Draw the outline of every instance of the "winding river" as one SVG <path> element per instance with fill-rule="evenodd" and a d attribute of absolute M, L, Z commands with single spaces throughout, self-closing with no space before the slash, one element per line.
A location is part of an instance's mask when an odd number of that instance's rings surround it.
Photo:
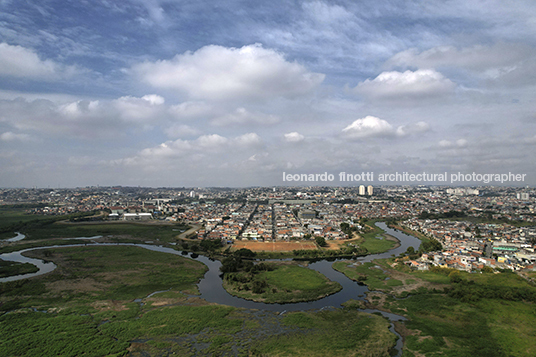
<path fill-rule="evenodd" d="M 333 261 L 324 260 L 311 263 L 307 266 L 321 273 L 331 280 L 339 283 L 343 288 L 338 292 L 316 301 L 308 302 L 280 304 L 272 304 L 250 301 L 230 295 L 223 287 L 219 269 L 221 265 L 219 261 L 210 259 L 204 256 L 192 258 L 205 264 L 210 268 L 198 285 L 200 293 L 200 297 L 210 302 L 231 306 L 250 309 L 259 309 L 282 313 L 290 311 L 315 310 L 332 307 L 337 308 L 343 303 L 351 299 L 361 300 L 365 299 L 365 294 L 369 291 L 367 286 L 358 284 L 332 268 Z M 22 254 L 31 250 L 82 246 L 80 244 L 63 245 L 40 247 L 26 249 L 16 252 L 1 254 L 0 259 L 17 262 L 34 264 L 39 268 L 39 272 L 2 278 L 0 282 L 15 281 L 45 274 L 55 269 L 56 265 L 50 262 L 45 262 L 41 260 L 26 257 Z M 384 222 L 378 222 L 377 226 L 384 230 L 386 234 L 393 236 L 400 241 L 400 246 L 384 253 L 374 254 L 357 258 L 356 261 L 363 262 L 369 262 L 375 259 L 387 258 L 405 252 L 411 245 L 416 251 L 420 246 L 420 240 L 403 232 L 389 228 Z M 112 245 L 135 246 L 150 250 L 184 256 L 181 252 L 171 248 L 146 244 L 112 243 L 87 243 L 84 245 Z M 362 310 L 366 312 L 379 312 L 391 321 L 406 320 L 403 316 L 388 313 L 377 310 Z M 398 339 L 396 349 L 401 356 L 402 339 Z M 82 239 L 90 240 L 99 237 L 83 237 Z M 394 330 L 392 323 L 390 330 L 400 337 Z"/>

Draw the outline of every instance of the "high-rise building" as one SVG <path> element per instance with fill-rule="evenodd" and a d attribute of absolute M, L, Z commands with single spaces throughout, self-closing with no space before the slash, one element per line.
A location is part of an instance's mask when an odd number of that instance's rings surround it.
<path fill-rule="evenodd" d="M 367 194 L 370 196 L 374 195 L 373 194 L 373 186 L 369 185 L 367 188 Z"/>
<path fill-rule="evenodd" d="M 360 185 L 359 188 L 359 195 L 364 195 L 366 194 L 366 190 L 364 185 Z"/>
<path fill-rule="evenodd" d="M 530 194 L 526 192 L 521 192 L 523 193 L 517 193 L 517 199 L 526 200 L 528 200 L 530 198 Z"/>

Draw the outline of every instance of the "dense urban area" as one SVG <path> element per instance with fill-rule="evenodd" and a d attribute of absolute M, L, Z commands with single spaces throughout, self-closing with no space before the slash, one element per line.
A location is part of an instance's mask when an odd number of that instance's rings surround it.
<path fill-rule="evenodd" d="M 535 246 L 536 238 L 534 189 L 498 187 L 461 188 L 439 187 L 384 187 L 345 187 L 247 188 L 241 189 L 219 188 L 167 188 L 93 187 L 70 189 L 0 189 L 0 205 L 34 205 L 26 212 L 38 215 L 62 215 L 81 212 L 95 212 L 86 220 L 160 220 L 190 224 L 197 228 L 191 236 L 203 240 L 221 240 L 229 245 L 237 240 L 272 241 L 312 240 L 322 236 L 326 241 L 347 239 L 354 233 L 362 232 L 364 228 L 363 219 L 398 221 L 399 227 L 409 229 L 441 243 L 442 248 L 423 254 L 417 259 L 410 259 L 405 263 L 418 270 L 427 270 L 434 265 L 468 271 L 479 270 L 486 267 L 516 270 L 533 268 L 536 260 Z"/>

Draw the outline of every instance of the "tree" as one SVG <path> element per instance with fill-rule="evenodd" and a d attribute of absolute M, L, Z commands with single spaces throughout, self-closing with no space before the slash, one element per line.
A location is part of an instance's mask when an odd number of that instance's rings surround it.
<path fill-rule="evenodd" d="M 451 283 L 459 283 L 463 280 L 459 271 L 455 270 L 455 271 L 450 272 L 448 276 Z"/>
<path fill-rule="evenodd" d="M 219 270 L 223 273 L 237 272 L 242 265 L 242 260 L 240 257 L 234 256 L 229 256 L 231 257 L 227 257 L 222 260 L 222 264 Z"/>
<path fill-rule="evenodd" d="M 327 246 L 327 243 L 323 237 L 317 236 L 315 238 L 316 243 L 321 247 L 323 247 Z"/>
<path fill-rule="evenodd" d="M 492 268 L 488 266 L 485 266 L 480 270 L 484 273 L 493 273 L 493 268 Z"/>
<path fill-rule="evenodd" d="M 246 248 L 242 248 L 234 252 L 234 255 L 239 257 L 252 258 L 256 256 L 256 253 Z"/>

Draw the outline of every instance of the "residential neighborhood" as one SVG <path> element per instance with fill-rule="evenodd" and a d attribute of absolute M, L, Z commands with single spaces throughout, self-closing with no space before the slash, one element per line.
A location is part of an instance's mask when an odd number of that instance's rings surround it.
<path fill-rule="evenodd" d="M 536 239 L 535 189 L 500 187 L 458 187 L 394 186 L 375 187 L 369 191 L 373 195 L 363 195 L 359 186 L 351 187 L 287 187 L 230 189 L 220 188 L 144 188 L 122 187 L 90 187 L 71 189 L 0 189 L 0 205 L 28 205 L 27 214 L 58 215 L 95 212 L 87 219 L 100 220 L 125 220 L 140 221 L 155 220 L 188 224 L 197 227 L 194 239 L 218 239 L 231 244 L 236 240 L 283 241 L 323 238 L 327 240 L 342 240 L 352 238 L 340 229 L 343 223 L 360 232 L 365 228 L 363 221 L 369 219 L 398 221 L 401 227 L 438 241 L 443 247 L 442 251 L 428 252 L 406 263 L 414 269 L 425 270 L 433 266 L 449 267 L 467 271 L 479 270 L 485 266 L 515 270 L 532 268 L 536 259 L 535 247 Z"/>

